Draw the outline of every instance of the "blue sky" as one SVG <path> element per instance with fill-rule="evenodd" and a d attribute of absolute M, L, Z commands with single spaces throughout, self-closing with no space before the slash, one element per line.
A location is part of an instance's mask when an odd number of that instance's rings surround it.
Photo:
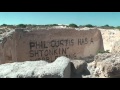
<path fill-rule="evenodd" d="M 108 24 L 108 25 L 115 26 L 120 26 L 120 12 L 0 12 L 0 25 L 3 24 L 22 24 L 20 23 L 27 24 L 43 24 L 41 25 L 48 24 L 67 24 L 74 23 L 78 25 L 83 25 L 90 24 L 100 26 Z"/>

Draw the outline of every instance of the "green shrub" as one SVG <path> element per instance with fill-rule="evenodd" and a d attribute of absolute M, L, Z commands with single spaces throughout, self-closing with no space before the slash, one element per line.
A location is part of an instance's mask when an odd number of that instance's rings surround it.
<path fill-rule="evenodd" d="M 98 53 L 110 53 L 109 50 L 105 50 L 107 51 L 98 51 Z"/>
<path fill-rule="evenodd" d="M 87 27 L 96 27 L 90 24 L 88 24 L 84 26 Z"/>
<path fill-rule="evenodd" d="M 117 26 L 116 29 L 120 29 L 120 26 Z"/>
<path fill-rule="evenodd" d="M 73 24 L 69 24 L 69 27 L 77 28 L 78 26 L 77 25 L 72 23 Z"/>
<path fill-rule="evenodd" d="M 20 24 L 16 26 L 23 28 L 26 28 L 27 25 L 25 24 Z"/>
<path fill-rule="evenodd" d="M 101 26 L 101 28 L 106 29 L 114 29 L 115 27 L 114 26 L 110 26 L 107 24 L 108 25 Z"/>
<path fill-rule="evenodd" d="M 60 26 L 57 24 L 52 24 L 52 26 Z"/>
<path fill-rule="evenodd" d="M 111 27 L 108 25 L 109 24 L 102 26 L 104 27 Z"/>
<path fill-rule="evenodd" d="M 0 26 L 7 26 L 7 24 L 3 24 Z"/>

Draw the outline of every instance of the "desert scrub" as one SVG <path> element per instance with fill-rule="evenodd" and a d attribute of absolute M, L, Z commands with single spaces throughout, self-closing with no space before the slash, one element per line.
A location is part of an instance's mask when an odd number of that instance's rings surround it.
<path fill-rule="evenodd" d="M 104 51 L 103 49 L 102 51 L 98 51 L 98 53 L 110 53 L 109 50 Z"/>

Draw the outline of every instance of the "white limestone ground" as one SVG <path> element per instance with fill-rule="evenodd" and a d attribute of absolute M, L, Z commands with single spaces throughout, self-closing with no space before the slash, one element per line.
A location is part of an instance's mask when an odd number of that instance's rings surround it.
<path fill-rule="evenodd" d="M 0 78 L 70 78 L 70 60 L 67 58 L 63 56 L 58 58 L 57 58 L 55 62 L 51 63 L 45 62 L 47 61 L 33 61 L 19 62 L 9 63 L 0 65 Z"/>

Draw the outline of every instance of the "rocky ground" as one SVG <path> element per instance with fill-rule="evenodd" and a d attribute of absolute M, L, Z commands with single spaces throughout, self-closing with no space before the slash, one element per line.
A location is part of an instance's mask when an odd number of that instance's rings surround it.
<path fill-rule="evenodd" d="M 17 62 L 4 64 L 0 65 L 0 78 L 38 78 L 120 78 L 120 32 L 117 28 L 116 30 L 110 29 L 99 29 L 101 32 L 103 38 L 104 48 L 105 50 L 109 50 L 111 52 L 109 53 L 100 53 L 93 57 L 84 58 L 80 60 L 71 60 L 68 58 L 63 56 L 56 59 L 54 62 L 50 63 L 49 63 L 45 61 L 35 61 Z M 4 37 L 5 37 L 13 33 L 14 31 L 15 30 L 5 29 L 0 29 L 0 41 L 2 41 Z M 84 29 L 83 27 L 82 31 Z M 87 29 L 89 29 L 88 27 Z M 81 30 L 80 28 L 79 30 Z M 86 31 L 86 28 L 85 29 Z"/>
<path fill-rule="evenodd" d="M 49 63 L 45 61 L 39 60 L 41 61 L 33 61 L 17 62 L 4 64 L 0 65 L 0 78 L 120 78 L 120 53 L 110 54 L 112 53 L 102 53 L 104 54 L 99 54 L 95 56 L 93 61 L 88 63 L 84 60 L 70 60 L 69 58 L 62 56 L 57 58 L 54 62 L 50 63 Z"/>
<path fill-rule="evenodd" d="M 83 76 L 83 77 L 90 78 L 115 78 L 120 77 L 120 53 L 113 53 L 115 54 L 107 53 L 102 53 L 104 54 L 99 54 L 94 57 L 94 61 L 90 63 L 86 64 L 88 65 L 87 67 L 88 71 L 89 69 L 90 75 Z"/>

